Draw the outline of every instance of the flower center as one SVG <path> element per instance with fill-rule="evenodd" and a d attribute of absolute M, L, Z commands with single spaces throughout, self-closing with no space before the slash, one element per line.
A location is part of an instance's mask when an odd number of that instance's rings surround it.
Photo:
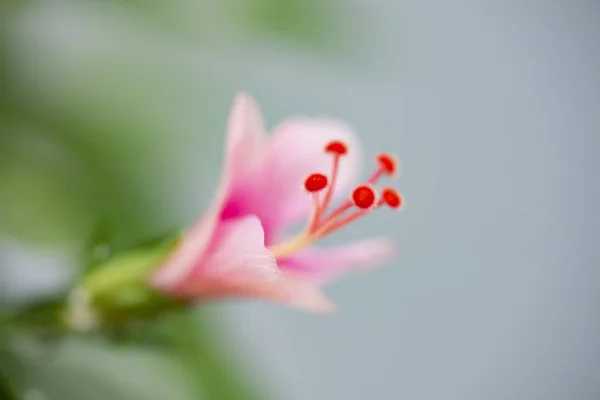
<path fill-rule="evenodd" d="M 305 189 L 311 194 L 313 202 L 312 212 L 305 229 L 299 234 L 287 241 L 270 247 L 269 249 L 277 259 L 285 258 L 312 243 L 344 227 L 371 212 L 384 206 L 394 209 L 400 209 L 403 204 L 402 196 L 394 189 L 390 187 L 383 188 L 379 195 L 373 185 L 377 183 L 382 176 L 394 177 L 397 169 L 397 163 L 391 155 L 383 153 L 376 156 L 377 167 L 375 171 L 365 182 L 354 189 L 347 200 L 327 214 L 332 198 L 341 159 L 348 153 L 347 145 L 340 141 L 332 141 L 326 145 L 324 151 L 332 156 L 333 160 L 332 171 L 329 178 L 325 175 L 318 173 L 314 173 L 308 176 L 304 183 Z"/>

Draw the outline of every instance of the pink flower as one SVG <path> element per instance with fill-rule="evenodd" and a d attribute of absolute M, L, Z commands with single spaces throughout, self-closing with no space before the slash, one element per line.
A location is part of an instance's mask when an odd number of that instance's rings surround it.
<path fill-rule="evenodd" d="M 254 101 L 246 94 L 239 94 L 235 100 L 230 114 L 223 172 L 217 193 L 205 215 L 184 236 L 180 245 L 153 276 L 153 285 L 174 296 L 197 300 L 231 297 L 250 297 L 266 299 L 314 311 L 332 311 L 335 307 L 319 289 L 319 285 L 339 276 L 349 269 L 367 267 L 386 261 L 392 254 L 393 246 L 388 239 L 372 239 L 324 249 L 314 248 L 313 243 L 357 219 L 383 206 L 399 209 L 402 204 L 402 197 L 393 188 L 385 188 L 378 195 L 372 185 L 384 175 L 393 176 L 397 165 L 391 156 L 381 153 L 377 158 L 378 169 L 365 183 L 350 191 L 346 191 L 358 169 L 360 157 L 359 148 L 349 127 L 339 122 L 323 119 L 291 118 L 276 127 L 270 136 L 266 136 L 260 111 Z M 306 229 L 289 239 L 285 239 L 285 230 L 302 220 L 307 221 Z M 329 205 L 340 196 L 348 198 L 337 208 L 327 213 Z"/>

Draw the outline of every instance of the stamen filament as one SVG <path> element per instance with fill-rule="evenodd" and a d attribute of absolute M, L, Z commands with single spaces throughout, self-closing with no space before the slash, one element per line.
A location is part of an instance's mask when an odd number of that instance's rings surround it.
<path fill-rule="evenodd" d="M 291 239 L 279 244 L 272 246 L 268 248 L 273 255 L 276 259 L 281 259 L 295 253 L 300 249 L 310 244 L 319 238 L 318 236 L 311 234 L 306 233 L 308 232 L 302 232 L 296 236 Z"/>
<path fill-rule="evenodd" d="M 329 220 L 329 222 L 324 224 L 314 232 L 303 232 L 289 240 L 279 244 L 269 247 L 269 249 L 275 258 L 281 259 L 295 253 L 300 249 L 309 245 L 315 241 L 324 237 L 369 213 L 384 202 L 378 202 L 376 207 L 372 207 L 368 209 L 359 209 L 343 218 L 336 220 Z"/>
<path fill-rule="evenodd" d="M 381 177 L 385 171 L 381 168 L 379 168 L 371 175 L 367 181 L 367 183 L 371 184 L 375 184 Z"/>
<path fill-rule="evenodd" d="M 333 211 L 332 212 L 323 222 L 322 220 L 322 226 L 330 222 L 344 213 L 348 210 L 353 206 L 353 204 L 350 200 L 346 200 L 343 204 Z"/>
<path fill-rule="evenodd" d="M 312 232 L 318 228 L 322 216 L 325 212 L 332 198 L 333 192 L 336 183 L 337 173 L 338 175 L 339 162 L 341 155 L 339 154 L 335 154 L 332 172 L 330 177 L 330 181 L 324 198 L 321 204 L 317 206 L 316 215 L 309 228 L 309 232 Z"/>
<path fill-rule="evenodd" d="M 316 228 L 320 205 L 320 199 L 319 192 L 313 192 L 312 195 L 313 204 L 313 208 L 309 221 L 308 220 L 306 231 L 309 233 L 315 230 Z"/>
<path fill-rule="evenodd" d="M 314 235 L 320 238 L 328 235 L 350 223 L 367 214 L 377 207 L 373 207 L 368 209 L 361 209 L 357 210 L 351 214 L 337 220 L 331 220 L 326 224 L 321 227 Z"/>

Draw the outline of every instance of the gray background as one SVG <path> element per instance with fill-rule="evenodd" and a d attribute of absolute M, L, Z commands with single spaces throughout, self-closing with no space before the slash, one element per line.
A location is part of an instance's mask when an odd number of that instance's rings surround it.
<path fill-rule="evenodd" d="M 252 81 L 240 81 L 238 86 L 264 88 L 256 96 L 267 107 L 282 98 L 281 112 L 269 120 L 300 110 L 326 111 L 346 118 L 358 129 L 368 150 L 393 149 L 402 159 L 404 173 L 399 185 L 408 202 L 403 214 L 391 217 L 383 212 L 344 234 L 348 237 L 382 230 L 396 236 L 402 253 L 396 262 L 369 276 L 348 278 L 326 290 L 340 304 L 341 312 L 333 318 L 320 319 L 260 305 L 234 307 L 234 319 L 242 321 L 243 336 L 249 336 L 268 365 L 269 385 L 287 399 L 565 399 L 592 400 L 600 398 L 600 315 L 596 309 L 600 295 L 598 189 L 600 78 L 600 6 L 594 2 L 447 2 L 434 6 L 428 2 L 398 2 L 381 0 L 363 10 L 378 31 L 368 38 L 374 56 L 356 71 L 319 73 L 309 66 L 266 59 L 235 59 L 252 75 Z"/>

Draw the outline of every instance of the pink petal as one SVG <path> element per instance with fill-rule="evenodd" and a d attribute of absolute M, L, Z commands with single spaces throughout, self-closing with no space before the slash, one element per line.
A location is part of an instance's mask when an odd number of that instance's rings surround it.
<path fill-rule="evenodd" d="M 279 302 L 289 306 L 311 312 L 322 313 L 330 313 L 336 310 L 335 304 L 328 299 L 317 286 L 296 274 L 289 272 L 282 273 L 286 279 L 284 290 L 273 294 L 270 298 L 270 300 Z"/>
<path fill-rule="evenodd" d="M 284 280 L 283 276 L 277 266 L 275 258 L 264 245 L 264 233 L 259 219 L 255 215 L 226 221 L 219 224 L 214 237 L 203 258 L 193 265 L 193 269 L 188 277 L 177 285 L 177 292 L 187 297 L 195 297 L 212 296 L 221 292 L 242 293 L 260 291 L 281 285 Z"/>
<path fill-rule="evenodd" d="M 252 174 L 260 165 L 266 154 L 268 143 L 262 116 L 260 109 L 256 103 L 251 97 L 244 93 L 239 93 L 236 97 L 229 116 L 227 139 L 225 158 L 225 169 L 234 176 L 234 180 L 239 180 Z"/>
<path fill-rule="evenodd" d="M 220 224 L 212 243 L 203 260 L 194 265 L 194 269 L 188 278 L 180 282 L 174 289 L 174 294 L 181 297 L 202 300 L 237 297 L 258 298 L 274 301 L 290 306 L 314 312 L 331 312 L 336 308 L 314 285 L 292 274 L 283 274 L 277 266 L 275 258 L 265 247 L 262 226 L 256 215 L 241 218 L 227 221 Z"/>
<path fill-rule="evenodd" d="M 341 245 L 326 249 L 311 248 L 286 259 L 278 261 L 280 268 L 286 271 L 291 271 L 314 283 L 321 284 L 329 282 L 339 277 L 350 270 L 366 270 L 389 261 L 394 253 L 394 244 L 388 238 L 375 238 Z"/>
<path fill-rule="evenodd" d="M 247 94 L 241 93 L 236 96 L 230 113 L 225 150 L 224 163 L 219 186 L 209 208 L 197 224 L 188 231 L 178 249 L 156 273 L 153 278 L 155 283 L 164 287 L 176 284 L 187 276 L 195 261 L 200 260 L 212 239 L 225 203 L 235 182 L 241 179 L 240 174 L 253 168 L 256 162 L 261 159 L 266 145 L 264 129 L 259 108 L 253 100 Z"/>
<path fill-rule="evenodd" d="M 341 159 L 337 182 L 334 188 L 334 193 L 338 199 L 349 195 L 349 187 L 357 174 L 361 158 L 360 147 L 352 131 L 347 125 L 333 120 L 300 118 L 288 119 L 274 129 L 267 154 L 259 173 L 245 187 L 241 187 L 233 194 L 231 201 L 242 215 L 244 211 L 259 216 L 268 234 L 286 228 L 291 224 L 306 220 L 310 213 L 312 206 L 310 195 L 304 189 L 304 181 L 309 174 L 318 172 L 330 175 L 333 164 L 333 157 L 324 152 L 325 145 L 333 140 L 340 140 L 346 143 L 349 149 L 348 154 Z"/>
<path fill-rule="evenodd" d="M 224 277 L 205 277 L 201 286 L 195 288 L 196 294 L 193 298 L 197 300 L 212 300 L 230 298 L 256 298 L 276 302 L 291 307 L 314 313 L 330 313 L 336 310 L 335 304 L 328 299 L 317 286 L 303 278 L 291 274 L 281 273 L 279 279 L 272 279 L 254 271 L 246 271 L 234 280 Z"/>

